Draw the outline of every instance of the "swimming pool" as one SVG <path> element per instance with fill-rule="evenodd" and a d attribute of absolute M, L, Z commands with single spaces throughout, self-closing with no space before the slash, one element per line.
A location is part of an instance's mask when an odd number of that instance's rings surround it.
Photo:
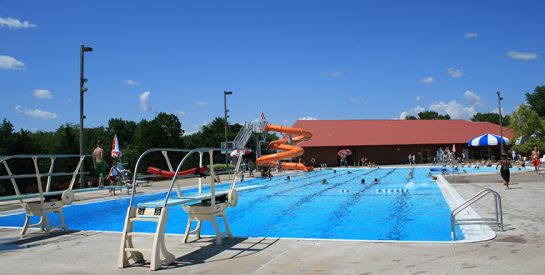
<path fill-rule="evenodd" d="M 227 216 L 234 235 L 240 237 L 269 237 L 325 239 L 413 241 L 451 241 L 450 216 L 450 209 L 436 183 L 428 177 L 429 168 L 340 168 L 302 173 L 290 174 L 291 180 L 287 181 L 287 175 L 277 176 L 272 179 L 254 179 L 245 181 L 239 185 L 265 184 L 266 187 L 240 193 L 238 207 L 227 209 Z M 68 227 L 73 230 L 122 231 L 129 198 L 111 200 L 70 205 L 64 208 L 64 215 Z M 166 232 L 173 234 L 183 234 L 188 217 L 180 207 L 170 207 Z M 22 226 L 24 219 L 24 213 L 0 216 L 0 226 Z M 135 203 L 160 199 L 164 198 L 164 193 L 136 196 Z M 155 225 L 150 223 L 137 223 L 134 231 L 147 232 L 155 232 Z M 202 231 L 203 235 L 215 235 L 212 226 L 208 223 L 204 223 Z M 458 241 L 464 238 L 462 231 L 457 227 Z M 184 194 L 196 193 L 196 189 L 189 189 Z M 55 214 L 51 222 L 57 223 Z M 378 184 L 372 183 L 376 177 Z M 323 179 L 327 179 L 327 184 L 323 184 Z"/>

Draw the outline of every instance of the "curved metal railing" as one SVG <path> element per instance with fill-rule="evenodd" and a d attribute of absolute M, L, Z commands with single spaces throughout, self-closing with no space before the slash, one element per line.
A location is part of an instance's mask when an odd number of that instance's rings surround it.
<path fill-rule="evenodd" d="M 208 153 L 211 159 L 210 162 L 210 166 L 212 166 L 213 162 L 212 160 L 214 152 L 223 152 L 227 151 L 228 153 L 233 151 L 237 149 L 228 149 L 214 148 L 202 147 L 204 148 L 188 149 L 164 148 L 153 148 L 149 149 L 142 153 L 138 159 L 134 170 L 135 172 L 133 176 L 133 184 L 129 206 L 132 206 L 136 192 L 137 172 L 143 158 L 149 154 L 155 152 L 161 152 L 165 158 L 170 169 L 174 171 L 174 176 L 173 176 L 167 192 L 163 207 L 166 207 L 171 194 L 175 184 L 177 184 L 178 175 L 183 165 L 187 160 L 190 157 L 197 152 L 199 155 L 199 166 L 203 166 L 203 154 Z M 176 169 L 173 168 L 167 155 L 168 152 L 177 152 L 186 153 L 180 162 L 176 165 Z M 179 197 L 181 194 L 177 185 L 177 190 Z M 201 192 L 201 186 L 199 183 L 199 192 Z M 210 167 L 211 170 L 213 174 L 213 167 Z M 215 177 L 212 173 L 210 177 Z"/>
<path fill-rule="evenodd" d="M 503 225 L 503 216 L 501 200 L 501 196 L 496 191 L 489 189 L 484 189 L 479 192 L 468 200 L 457 207 L 451 211 L 451 229 L 452 239 L 456 238 L 456 234 L 455 225 L 491 225 L 500 227 L 502 231 L 504 230 Z M 495 219 L 487 219 L 483 218 L 479 219 L 462 219 L 456 220 L 456 215 L 484 197 L 489 194 L 491 194 L 494 196 L 495 206 Z"/>

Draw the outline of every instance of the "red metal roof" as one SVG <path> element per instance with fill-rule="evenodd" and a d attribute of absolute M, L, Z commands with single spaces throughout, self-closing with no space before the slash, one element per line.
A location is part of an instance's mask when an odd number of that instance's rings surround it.
<path fill-rule="evenodd" d="M 300 146 L 305 147 L 350 146 L 391 145 L 432 144 L 466 143 L 471 139 L 486 133 L 500 135 L 500 127 L 495 124 L 487 122 L 474 122 L 462 120 L 298 120 L 292 127 L 302 128 L 313 133 L 311 140 L 301 143 Z M 506 127 L 503 127 L 503 135 L 511 140 L 512 134 Z"/>

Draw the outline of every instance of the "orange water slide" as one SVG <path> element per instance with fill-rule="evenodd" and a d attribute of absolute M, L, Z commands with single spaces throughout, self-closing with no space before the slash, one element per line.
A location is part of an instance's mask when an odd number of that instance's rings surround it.
<path fill-rule="evenodd" d="M 299 128 L 294 128 L 283 126 L 268 124 L 265 127 L 265 131 L 273 131 L 285 134 L 289 134 L 294 135 L 290 146 L 288 137 L 284 137 L 278 140 L 273 141 L 269 144 L 271 149 L 283 151 L 278 153 L 263 156 L 257 159 L 256 162 L 258 166 L 262 166 L 273 167 L 277 165 L 277 161 L 280 160 L 294 158 L 303 155 L 304 149 L 296 145 L 303 141 L 309 140 L 312 136 L 312 132 Z M 313 171 L 313 166 L 306 166 L 302 163 L 286 162 L 282 162 L 282 168 L 289 170 L 296 170 Z"/>

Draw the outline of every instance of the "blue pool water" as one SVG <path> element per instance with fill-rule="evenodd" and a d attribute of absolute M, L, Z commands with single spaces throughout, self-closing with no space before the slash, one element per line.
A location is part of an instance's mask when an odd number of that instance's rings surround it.
<path fill-rule="evenodd" d="M 450 210 L 437 184 L 428 177 L 429 168 L 386 168 L 374 169 L 364 168 L 362 169 L 340 169 L 291 174 L 291 180 L 287 181 L 285 176 L 277 176 L 272 179 L 254 179 L 245 181 L 238 186 L 258 184 L 263 184 L 267 187 L 239 193 L 239 202 L 237 208 L 228 208 L 227 215 L 233 235 L 240 237 L 276 237 L 365 240 L 442 241 L 451 241 L 450 222 Z M 64 208 L 65 218 L 69 229 L 76 230 L 122 231 L 129 198 L 120 199 L 73 205 Z M 180 206 L 169 208 L 169 216 L 166 233 L 183 234 L 187 220 L 187 216 Z M 0 226 L 23 226 L 24 214 L 14 214 L 0 217 Z M 135 230 L 145 232 L 155 232 L 155 223 L 137 223 Z M 164 193 L 135 197 L 136 203 L 164 198 Z M 214 235 L 212 226 L 205 222 L 203 226 L 203 235 Z M 463 233 L 457 228 L 458 239 L 463 239 Z M 56 215 L 52 215 L 52 223 L 58 223 Z M 197 192 L 193 189 L 183 192 L 189 194 Z M 409 172 L 413 172 L 413 179 L 408 179 Z M 327 179 L 328 184 L 322 184 L 322 179 Z M 379 180 L 378 184 L 372 183 L 375 178 Z M 365 183 L 361 184 L 361 179 L 365 179 Z"/>

